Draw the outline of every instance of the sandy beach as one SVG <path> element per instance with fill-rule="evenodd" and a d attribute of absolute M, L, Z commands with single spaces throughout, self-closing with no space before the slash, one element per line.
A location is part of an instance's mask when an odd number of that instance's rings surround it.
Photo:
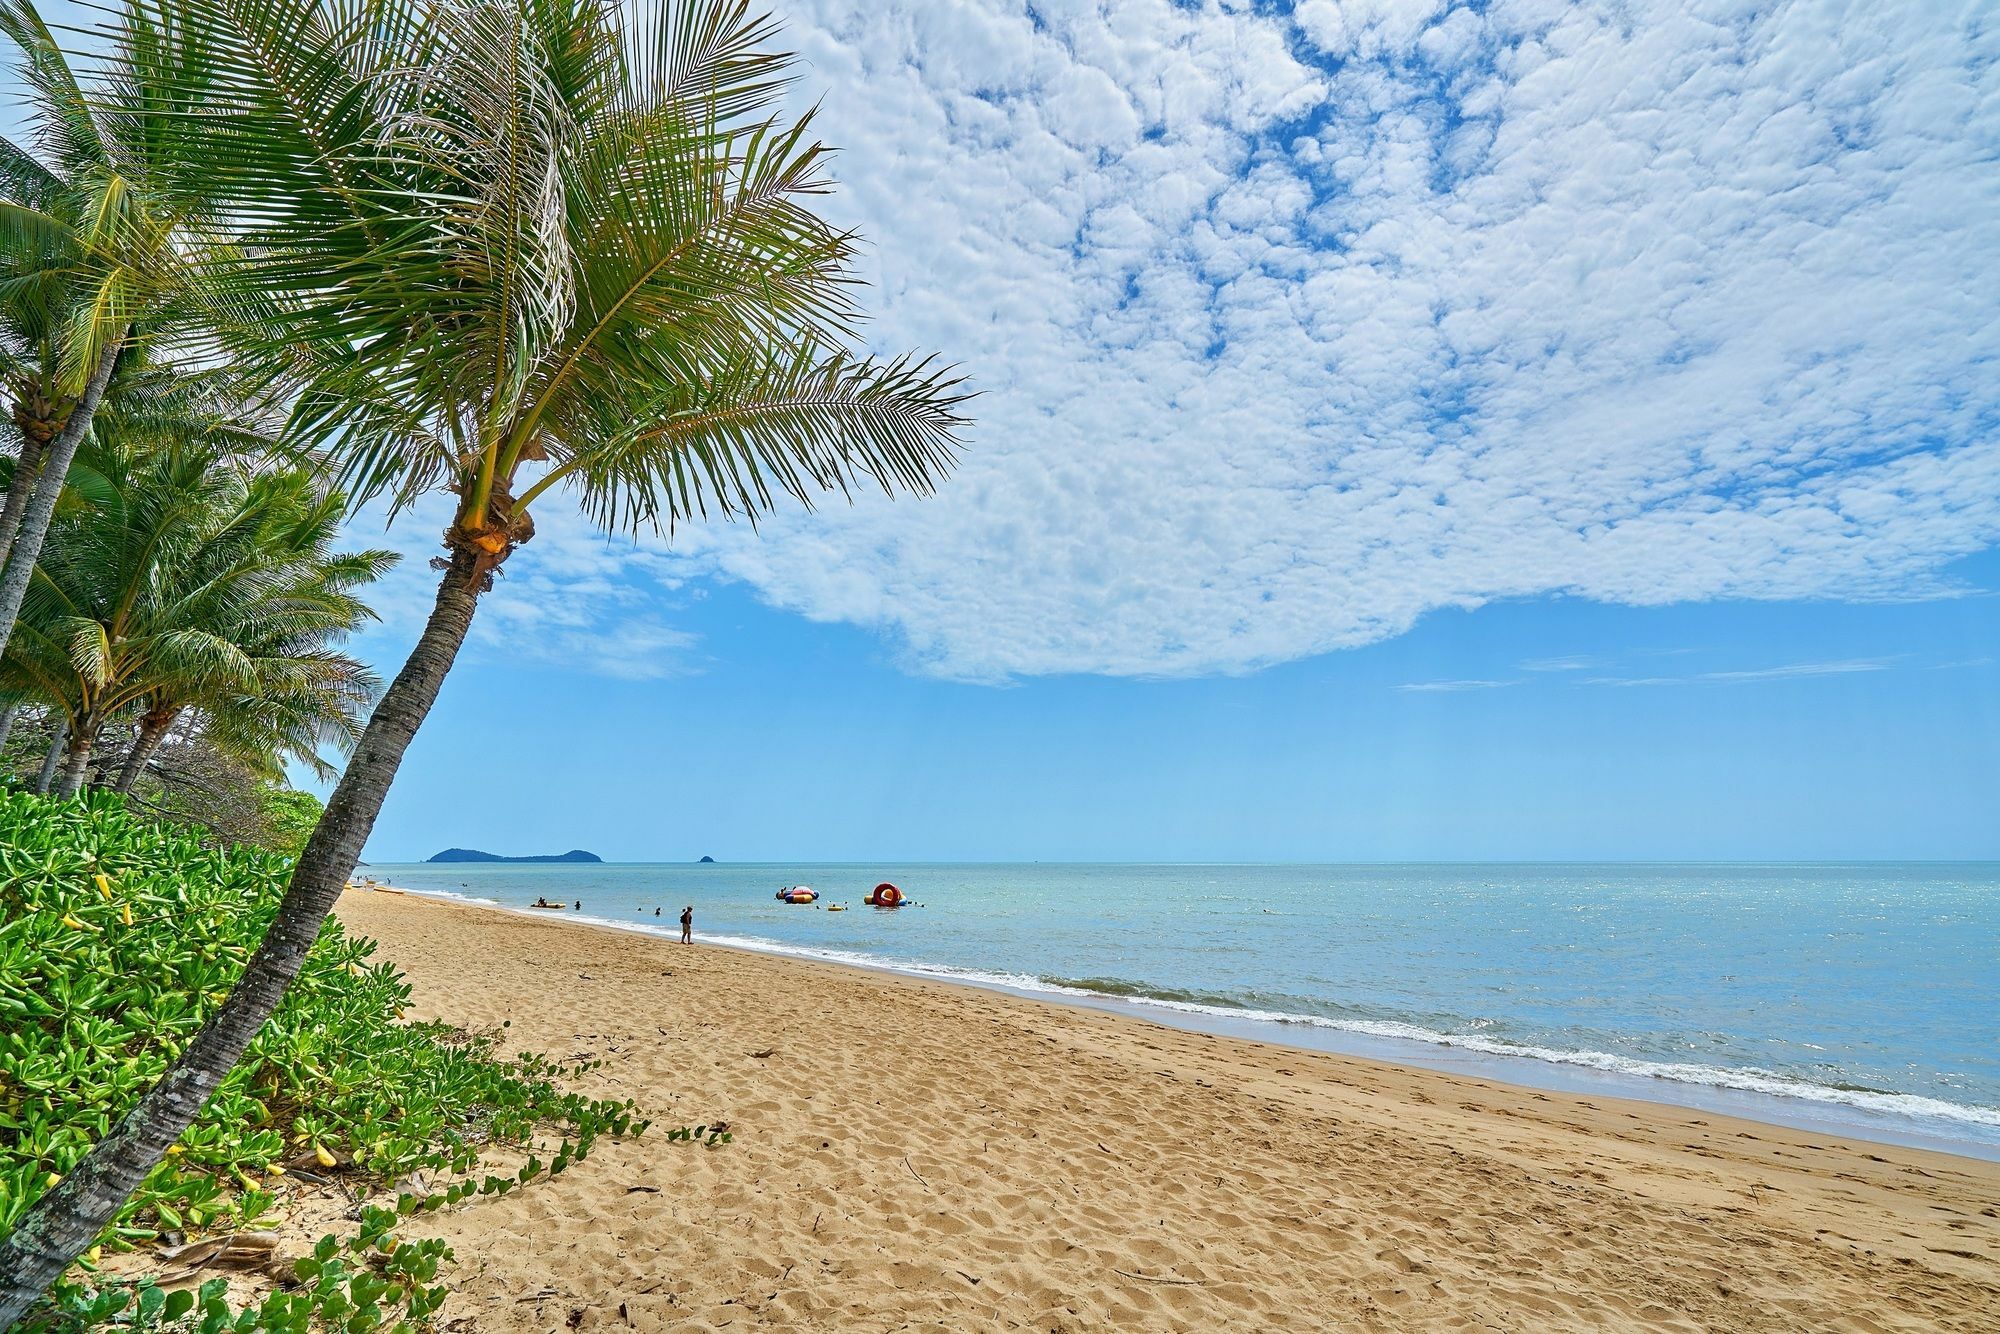
<path fill-rule="evenodd" d="M 626 933 L 419 898 L 351 890 L 337 911 L 409 975 L 418 1013 L 480 1030 L 509 1022 L 507 1045 L 606 1062 L 584 1085 L 593 1094 L 632 1098 L 659 1127 L 727 1121 L 734 1142 L 706 1149 L 659 1135 L 604 1145 L 565 1176 L 434 1220 L 462 1262 L 445 1320 L 463 1329 L 1137 1330 L 1352 1329 L 1990 1330 L 2000 1324 L 2000 1164 L 1840 1139 L 1653 1104 L 1575 1097 L 1203 1034 L 976 989 Z"/>

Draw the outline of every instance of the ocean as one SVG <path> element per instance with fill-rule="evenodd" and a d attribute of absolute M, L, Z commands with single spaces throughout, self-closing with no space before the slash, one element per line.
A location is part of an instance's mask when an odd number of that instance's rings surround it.
<path fill-rule="evenodd" d="M 2000 1158 L 2000 864 L 1897 863 L 1442 865 L 783 864 L 372 864 L 359 872 L 406 888 L 523 908 L 538 896 L 584 904 L 575 917 L 677 937 L 680 907 L 692 903 L 698 940 L 957 980 L 1134 1013 L 1180 1026 L 1407 1062 L 1553 1089 L 1652 1099 L 1838 1133 Z M 894 881 L 916 905 L 888 912 L 861 905 L 877 880 Z M 819 907 L 779 904 L 776 889 L 802 882 L 822 891 Z"/>

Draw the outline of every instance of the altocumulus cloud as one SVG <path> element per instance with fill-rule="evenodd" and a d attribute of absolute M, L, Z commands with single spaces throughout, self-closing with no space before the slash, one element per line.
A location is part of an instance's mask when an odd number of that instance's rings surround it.
<path fill-rule="evenodd" d="M 963 468 L 937 499 L 789 512 L 763 527 L 686 531 L 672 552 L 632 552 L 648 579 L 721 575 L 809 617 L 869 624 L 895 637 L 914 670 L 969 679 L 1074 671 L 1140 675 L 1235 672 L 1398 634 L 1428 610 L 1552 592 L 1639 605 L 1691 599 L 1922 596 L 1945 592 L 1940 565 L 2000 541 L 2000 171 L 2000 25 L 1974 5 L 1655 2 L 1580 7 L 1541 0 L 1304 0 L 1289 14 L 1247 4 L 796 0 L 783 17 L 806 62 L 801 97 L 824 97 L 823 130 L 843 145 L 835 210 L 869 236 L 875 344 L 938 349 L 964 363 L 984 392 Z"/>
<path fill-rule="evenodd" d="M 606 537 L 591 530 L 576 513 L 551 504 L 532 544 L 500 569 L 495 593 L 483 599 L 470 641 L 476 653 L 623 679 L 656 679 L 696 674 L 704 668 L 697 637 L 670 624 L 675 598 L 694 594 L 654 546 Z M 413 640 L 433 604 L 438 576 L 428 562 L 441 551 L 437 536 L 452 520 L 452 504 L 447 496 L 424 496 L 389 526 L 386 506 L 380 501 L 364 509 L 349 526 L 350 545 L 394 546 L 404 557 L 369 598 L 381 611 L 387 635 Z M 399 649 L 384 643 L 372 651 L 389 656 Z"/>

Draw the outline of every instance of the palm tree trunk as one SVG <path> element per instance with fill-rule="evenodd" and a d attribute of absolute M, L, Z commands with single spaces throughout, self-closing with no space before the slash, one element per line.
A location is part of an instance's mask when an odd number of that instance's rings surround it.
<path fill-rule="evenodd" d="M 129 793 L 151 757 L 163 742 L 180 710 L 174 709 L 166 712 L 149 712 L 143 716 L 132 746 L 126 756 L 113 790 L 122 796 Z"/>
<path fill-rule="evenodd" d="M 125 338 L 122 333 L 102 355 L 75 407 L 50 445 L 48 453 L 23 512 L 20 529 L 11 548 L 0 584 L 0 653 L 4 653 L 17 620 L 71 462 L 103 396 Z"/>
<path fill-rule="evenodd" d="M 21 707 L 21 703 L 15 702 L 0 708 L 0 751 L 4 751 L 6 745 L 11 736 L 11 732 Z"/>
<path fill-rule="evenodd" d="M 96 717 L 87 717 L 70 734 L 54 795 L 61 799 L 73 798 L 79 790 L 94 747 L 100 725 Z"/>
<path fill-rule="evenodd" d="M 434 609 L 408 661 L 384 694 L 293 871 L 287 892 L 259 948 L 225 1002 L 170 1069 L 78 1164 L 24 1214 L 0 1246 L 0 1329 L 10 1328 L 29 1306 L 113 1221 L 123 1204 L 186 1129 L 278 1005 L 357 862 L 408 745 L 432 707 L 469 630 L 486 574 L 470 551 L 456 550 L 441 582 Z"/>
<path fill-rule="evenodd" d="M 69 728 L 65 718 L 58 721 L 46 756 L 33 790 L 38 795 L 48 795 L 66 747 Z"/>
<path fill-rule="evenodd" d="M 3 508 L 0 508 L 0 567 L 4 566 L 21 525 L 22 515 L 40 469 L 44 446 L 24 430 L 21 445 Z"/>

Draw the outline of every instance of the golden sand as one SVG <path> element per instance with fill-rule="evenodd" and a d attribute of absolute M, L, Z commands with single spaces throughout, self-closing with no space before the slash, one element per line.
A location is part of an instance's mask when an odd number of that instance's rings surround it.
<path fill-rule="evenodd" d="M 727 1121 L 734 1142 L 707 1149 L 654 1134 L 598 1149 L 564 1176 L 430 1220 L 461 1261 L 444 1318 L 470 1330 L 1558 1330 L 2000 1330 L 2000 1166 L 1649 1104 L 1569 1096 L 1165 1028 L 1134 1019 L 990 992 L 426 900 L 352 891 L 338 913 L 409 975 L 418 1012 L 479 1029 L 511 1020 L 507 1046 L 606 1062 L 582 1086 L 595 1095 L 633 1098 L 658 1127 Z"/>

